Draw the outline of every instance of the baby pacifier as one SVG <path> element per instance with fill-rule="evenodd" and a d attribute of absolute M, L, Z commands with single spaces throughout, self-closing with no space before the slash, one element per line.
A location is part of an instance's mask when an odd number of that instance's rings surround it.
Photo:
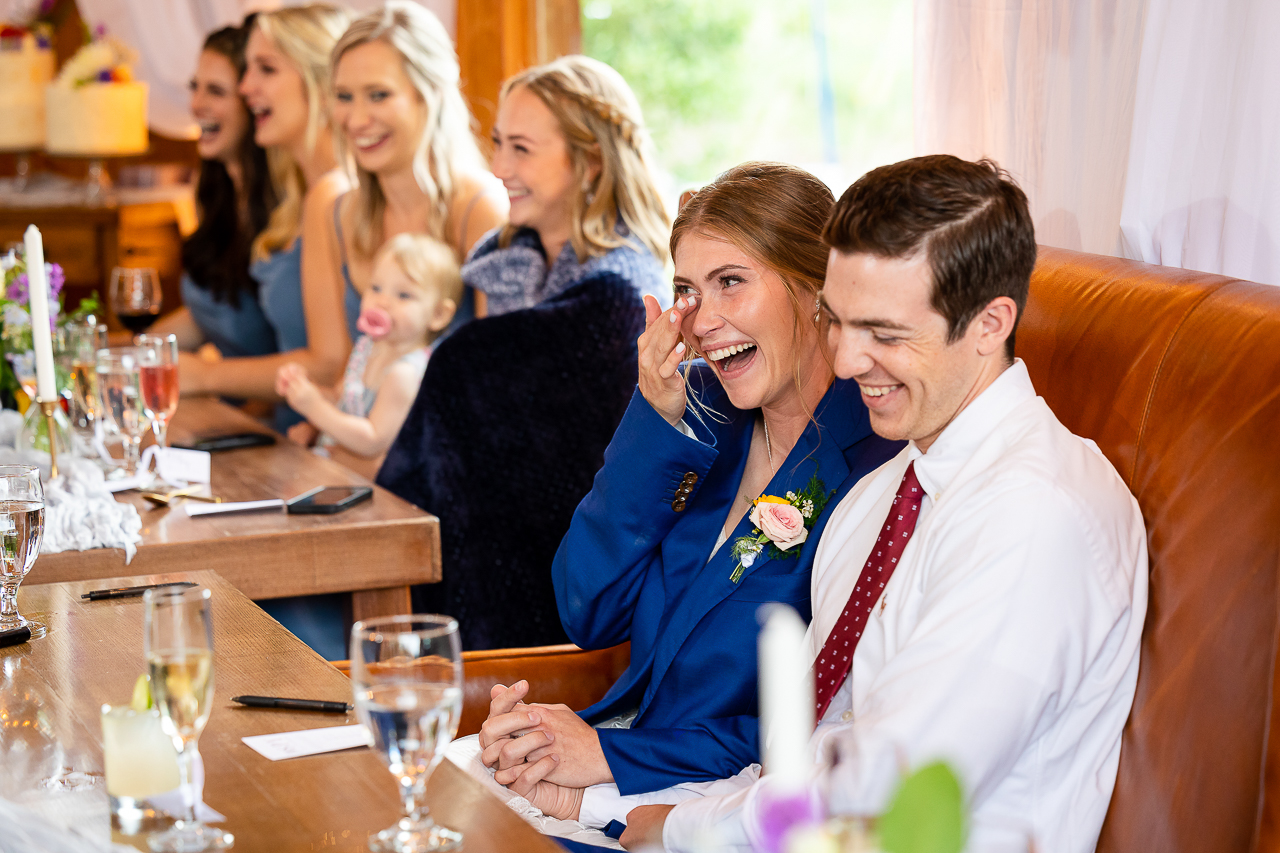
<path fill-rule="evenodd" d="M 391 329 L 391 320 L 387 312 L 379 308 L 371 307 L 362 310 L 356 324 L 358 330 L 375 340 L 385 337 Z"/>

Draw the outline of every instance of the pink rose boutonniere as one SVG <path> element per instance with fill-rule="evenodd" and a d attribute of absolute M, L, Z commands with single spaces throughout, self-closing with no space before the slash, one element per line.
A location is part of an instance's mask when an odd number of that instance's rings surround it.
<path fill-rule="evenodd" d="M 784 497 L 764 495 L 754 501 L 748 518 L 755 527 L 750 535 L 740 537 L 734 542 L 732 554 L 738 560 L 730 578 L 733 583 L 738 583 L 744 569 L 751 567 L 766 547 L 771 549 L 770 559 L 783 559 L 798 555 L 799 549 L 792 550 L 806 541 L 810 529 L 834 492 L 827 492 L 824 483 L 815 475 L 801 492 L 788 491 Z"/>

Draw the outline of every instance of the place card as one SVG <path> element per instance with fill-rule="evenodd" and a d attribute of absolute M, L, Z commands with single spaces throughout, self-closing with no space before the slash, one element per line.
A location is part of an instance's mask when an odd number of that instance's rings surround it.
<path fill-rule="evenodd" d="M 159 448 L 153 446 L 148 452 L 155 450 L 155 469 L 157 474 L 167 482 L 177 484 L 197 483 L 208 484 L 211 479 L 211 456 L 210 452 L 173 447 Z"/>
<path fill-rule="evenodd" d="M 242 741 L 252 749 L 272 761 L 368 746 L 372 746 L 372 737 L 365 726 L 357 724 L 264 735 L 242 737 Z"/>
<path fill-rule="evenodd" d="M 184 507 L 189 516 L 194 517 L 227 513 L 283 508 L 284 502 L 280 499 L 271 499 L 267 500 L 214 503 L 196 503 L 189 501 L 184 501 Z"/>

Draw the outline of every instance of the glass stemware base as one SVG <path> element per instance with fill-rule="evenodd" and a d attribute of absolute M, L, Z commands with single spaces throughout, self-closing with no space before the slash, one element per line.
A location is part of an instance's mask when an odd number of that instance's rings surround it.
<path fill-rule="evenodd" d="M 189 823 L 178 821 L 171 828 L 149 836 L 147 842 L 150 849 L 156 853 L 199 853 L 199 851 L 227 849 L 234 844 L 234 836 L 222 830 L 199 822 Z"/>
<path fill-rule="evenodd" d="M 369 849 L 375 853 L 440 853 L 460 849 L 463 837 L 460 833 L 437 824 L 428 816 L 405 817 L 392 826 L 368 837 Z"/>
<path fill-rule="evenodd" d="M 0 631 L 5 631 L 27 627 L 31 633 L 31 639 L 37 639 L 45 637 L 48 631 L 47 627 L 44 623 L 32 620 L 20 616 L 13 620 L 6 620 L 0 621 Z"/>

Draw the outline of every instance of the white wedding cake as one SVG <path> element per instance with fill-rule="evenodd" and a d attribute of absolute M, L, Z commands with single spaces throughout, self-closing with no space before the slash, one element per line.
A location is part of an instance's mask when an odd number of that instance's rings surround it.
<path fill-rule="evenodd" d="M 137 55 L 113 37 L 87 44 L 64 65 L 55 81 L 46 87 L 46 151 L 54 155 L 94 157 L 127 155 L 143 153 L 148 149 L 147 118 L 147 84 L 133 79 L 131 67 Z"/>
<path fill-rule="evenodd" d="M 0 151 L 23 151 L 42 148 L 46 139 L 45 91 L 47 84 L 53 79 L 55 60 L 49 45 L 26 28 L 0 26 Z"/>

